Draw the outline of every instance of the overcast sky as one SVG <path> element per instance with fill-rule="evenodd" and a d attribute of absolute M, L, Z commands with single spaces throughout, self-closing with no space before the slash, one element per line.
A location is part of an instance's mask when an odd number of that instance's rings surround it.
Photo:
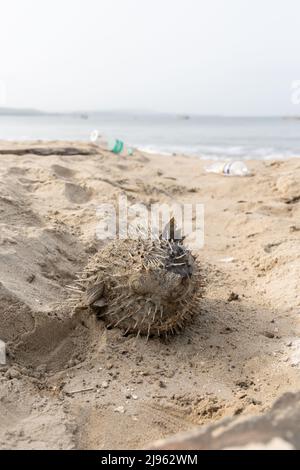
<path fill-rule="evenodd" d="M 291 82 L 300 78 L 300 0 L 0 0 L 0 81 L 6 85 L 6 106 L 23 107 L 34 107 L 46 110 L 135 109 L 187 113 L 244 115 L 299 114 L 300 108 L 292 105 L 290 99 Z"/>

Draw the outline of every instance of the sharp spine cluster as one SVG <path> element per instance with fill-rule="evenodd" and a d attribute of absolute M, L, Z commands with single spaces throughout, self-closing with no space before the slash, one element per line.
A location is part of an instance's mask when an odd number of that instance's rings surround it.
<path fill-rule="evenodd" d="M 74 284 L 68 287 L 72 293 L 69 302 L 72 309 L 87 309 L 94 312 L 100 317 L 105 320 L 108 326 L 121 328 L 125 334 L 134 333 L 138 336 L 143 335 L 148 338 L 153 335 L 159 336 L 178 333 L 192 316 L 200 311 L 200 303 L 203 287 L 200 269 L 195 257 L 191 253 L 181 242 L 157 238 L 150 241 L 141 237 L 137 239 L 128 239 L 112 241 L 105 248 L 90 259 L 85 269 L 78 277 Z"/>

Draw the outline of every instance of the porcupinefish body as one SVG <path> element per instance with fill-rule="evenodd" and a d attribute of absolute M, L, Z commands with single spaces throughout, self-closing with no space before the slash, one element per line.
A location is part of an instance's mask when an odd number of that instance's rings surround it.
<path fill-rule="evenodd" d="M 150 336 L 158 336 L 178 332 L 193 315 L 199 311 L 199 303 L 202 292 L 202 286 L 200 270 L 195 258 L 182 242 L 159 238 L 155 240 L 139 238 L 135 239 L 116 240 L 107 244 L 105 248 L 90 258 L 89 262 L 78 280 L 73 301 L 76 309 L 80 308 L 92 310 L 111 327 L 119 327 L 126 333 L 132 333 Z"/>

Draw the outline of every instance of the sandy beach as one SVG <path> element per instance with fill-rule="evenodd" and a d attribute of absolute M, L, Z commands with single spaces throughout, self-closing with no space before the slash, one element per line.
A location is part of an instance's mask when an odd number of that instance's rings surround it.
<path fill-rule="evenodd" d="M 0 148 L 0 339 L 7 344 L 8 364 L 0 367 L 0 449 L 126 449 L 141 448 L 158 439 L 233 415 L 258 415 L 269 409 L 283 392 L 300 390 L 300 297 L 300 160 L 264 161 L 247 161 L 254 176 L 241 178 L 207 174 L 203 168 L 209 163 L 193 157 L 152 155 L 140 152 L 130 157 L 117 156 L 86 143 L 46 142 L 15 143 L 2 141 Z M 101 203 L 116 200 L 120 194 L 126 194 L 130 203 L 142 202 L 148 206 L 157 202 L 203 203 L 205 208 L 205 246 L 197 252 L 206 281 L 205 293 L 201 303 L 201 313 L 178 335 L 169 340 L 124 337 L 118 328 L 108 330 L 103 322 L 92 316 L 73 316 L 64 306 L 68 293 L 66 287 L 74 282 L 75 274 L 83 269 L 89 257 L 103 247 L 103 242 L 96 239 L 96 208 Z"/>

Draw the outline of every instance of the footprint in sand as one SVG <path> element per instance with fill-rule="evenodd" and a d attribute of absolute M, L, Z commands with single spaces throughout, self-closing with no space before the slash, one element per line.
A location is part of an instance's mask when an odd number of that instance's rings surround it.
<path fill-rule="evenodd" d="M 39 313 L 35 317 L 35 325 L 32 330 L 22 336 L 20 340 L 10 345 L 10 349 L 14 359 L 14 363 L 21 367 L 25 367 L 30 374 L 30 370 L 34 373 L 38 368 L 52 372 L 63 370 L 67 364 L 74 357 L 83 359 L 90 344 L 91 330 L 82 325 L 82 323 L 73 318 L 60 319 L 52 316 L 47 317 Z"/>
<path fill-rule="evenodd" d="M 71 178 L 75 176 L 76 172 L 73 170 L 69 168 L 59 165 L 54 164 L 54 165 L 51 166 L 51 168 L 56 176 L 60 178 Z"/>
<path fill-rule="evenodd" d="M 7 175 L 21 175 L 21 176 L 26 174 L 28 170 L 29 169 L 24 168 L 14 167 L 10 167 L 7 171 Z"/>
<path fill-rule="evenodd" d="M 73 203 L 78 204 L 82 204 L 86 203 L 90 200 L 92 195 L 92 191 L 89 189 L 78 185 L 73 183 L 65 183 L 65 195 L 68 200 Z"/>

